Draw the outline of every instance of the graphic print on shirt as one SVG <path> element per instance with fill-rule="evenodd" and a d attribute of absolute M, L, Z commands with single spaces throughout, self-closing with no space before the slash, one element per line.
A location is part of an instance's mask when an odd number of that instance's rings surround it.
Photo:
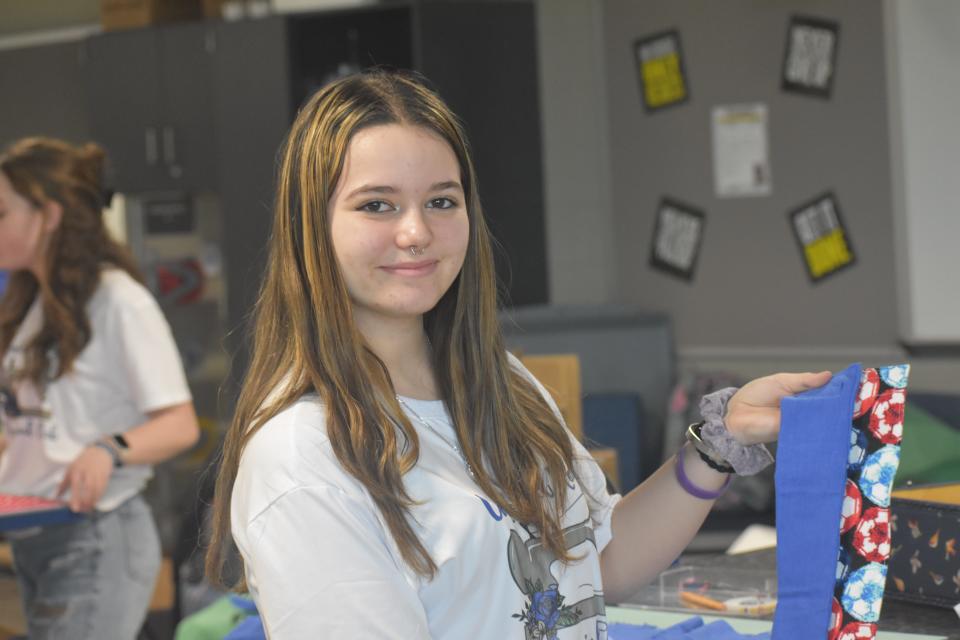
<path fill-rule="evenodd" d="M 24 356 L 22 350 L 16 347 L 10 347 L 0 367 L 0 426 L 8 437 L 27 436 L 43 437 L 48 439 L 55 438 L 55 424 L 50 420 L 51 414 L 43 400 L 42 393 L 38 392 L 32 384 L 26 384 L 22 381 L 15 382 L 16 376 L 15 372 L 22 366 Z"/>
<path fill-rule="evenodd" d="M 602 593 L 598 593 L 574 603 L 567 603 L 565 595 L 559 592 L 559 577 L 553 574 L 551 568 L 557 561 L 556 554 L 543 545 L 541 538 L 528 528 L 522 529 L 529 536 L 525 540 L 517 529 L 511 530 L 507 552 L 509 568 L 514 582 L 527 599 L 525 609 L 512 615 L 525 625 L 525 636 L 527 640 L 556 640 L 558 630 L 576 625 L 589 618 L 600 618 L 597 622 L 597 639 L 606 638 L 605 607 Z M 584 519 L 564 528 L 563 533 L 565 550 L 571 551 L 585 542 L 597 547 L 592 524 L 588 514 Z M 571 473 L 568 477 L 568 486 L 571 492 L 579 491 L 564 511 L 564 521 L 576 503 L 584 499 Z"/>

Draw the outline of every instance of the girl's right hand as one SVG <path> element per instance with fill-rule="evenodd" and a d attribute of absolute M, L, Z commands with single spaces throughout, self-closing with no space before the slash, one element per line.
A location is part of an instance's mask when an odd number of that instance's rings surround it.
<path fill-rule="evenodd" d="M 87 512 L 92 511 L 105 490 L 114 467 L 112 456 L 101 447 L 91 445 L 85 448 L 69 467 L 57 490 L 57 498 L 63 498 L 69 490 L 69 508 L 75 512 Z"/>

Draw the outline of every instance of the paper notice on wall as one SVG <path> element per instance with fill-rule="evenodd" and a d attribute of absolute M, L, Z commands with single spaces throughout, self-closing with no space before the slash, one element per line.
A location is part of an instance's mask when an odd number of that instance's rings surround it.
<path fill-rule="evenodd" d="M 715 106 L 712 110 L 712 132 L 715 190 L 717 197 L 745 197 L 769 195 L 773 189 L 768 155 L 767 108 L 765 104 L 742 104 L 738 105 Z"/>

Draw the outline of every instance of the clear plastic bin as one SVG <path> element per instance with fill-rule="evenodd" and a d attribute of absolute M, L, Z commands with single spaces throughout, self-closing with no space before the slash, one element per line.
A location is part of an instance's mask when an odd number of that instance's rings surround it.
<path fill-rule="evenodd" d="M 772 619 L 776 603 L 776 577 L 769 571 L 723 567 L 705 567 L 691 565 L 671 568 L 661 573 L 658 580 L 638 592 L 626 602 L 632 605 L 662 610 L 766 619 Z"/>

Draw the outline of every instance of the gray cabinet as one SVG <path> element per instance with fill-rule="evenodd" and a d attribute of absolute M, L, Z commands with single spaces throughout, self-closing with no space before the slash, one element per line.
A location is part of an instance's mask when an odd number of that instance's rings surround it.
<path fill-rule="evenodd" d="M 112 182 L 117 190 L 129 191 L 214 189 L 216 185 L 215 136 L 212 108 L 212 39 L 205 26 L 199 23 L 174 25 L 160 28 L 106 33 L 87 40 L 86 86 L 88 93 L 87 107 L 92 135 L 107 148 L 111 160 Z"/>
<path fill-rule="evenodd" d="M 90 137 L 84 104 L 85 91 L 81 69 L 84 52 L 81 43 L 72 42 L 0 51 L 0 86 L 2 90 L 0 101 L 0 147 L 5 148 L 14 141 L 25 136 L 52 136 L 78 143 L 87 141 Z"/>
<path fill-rule="evenodd" d="M 195 23 L 164 28 L 159 31 L 161 62 L 158 76 L 161 88 L 162 123 L 161 132 L 161 148 L 167 155 L 162 159 L 171 174 L 172 185 L 195 190 L 206 188 L 215 189 L 217 185 L 216 132 L 214 113 L 214 68 L 215 42 L 213 30 L 200 23 Z"/>
<path fill-rule="evenodd" d="M 288 69 L 287 21 L 279 16 L 263 20 L 220 23 L 216 28 L 214 114 L 217 126 L 216 158 L 218 163 L 220 204 L 225 222 L 222 249 L 227 274 L 228 350 L 235 355 L 232 370 L 233 379 L 229 381 L 224 399 L 233 402 L 239 379 L 247 367 L 247 337 L 242 324 L 255 300 L 264 269 L 266 256 L 266 241 L 271 231 L 275 164 L 279 148 L 292 119 L 291 90 Z"/>
<path fill-rule="evenodd" d="M 424 1 L 416 5 L 414 33 L 421 34 L 414 49 L 418 54 L 415 67 L 426 75 L 465 124 L 472 145 L 486 220 L 504 252 L 496 252 L 497 268 L 509 306 L 547 303 L 548 297 L 543 176 L 542 170 L 535 11 L 533 3 L 514 1 L 462 1 L 454 2 Z"/>

